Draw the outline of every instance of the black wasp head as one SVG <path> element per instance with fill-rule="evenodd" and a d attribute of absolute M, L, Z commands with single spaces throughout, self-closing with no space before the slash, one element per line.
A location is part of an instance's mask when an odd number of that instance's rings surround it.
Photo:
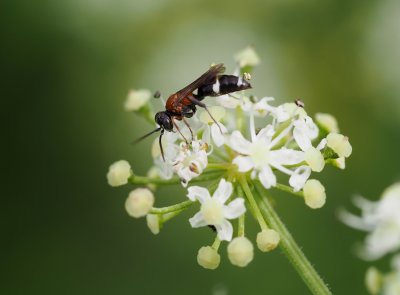
<path fill-rule="evenodd" d="M 156 112 L 155 119 L 156 123 L 162 128 L 168 131 L 172 131 L 173 129 L 173 125 L 172 120 L 169 114 L 166 113 L 168 112 L 162 111 L 157 113 Z"/>

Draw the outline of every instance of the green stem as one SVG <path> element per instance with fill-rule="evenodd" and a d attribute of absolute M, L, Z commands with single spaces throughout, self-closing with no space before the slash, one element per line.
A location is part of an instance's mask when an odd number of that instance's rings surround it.
<path fill-rule="evenodd" d="M 152 214 L 165 214 L 177 211 L 180 211 L 187 208 L 188 207 L 194 203 L 190 200 L 188 200 L 171 206 L 160 208 L 152 208 L 150 212 Z"/>
<path fill-rule="evenodd" d="M 259 183 L 255 183 L 256 187 L 256 191 L 260 198 L 259 197 L 258 203 L 263 217 L 268 221 L 272 228 L 276 230 L 280 235 L 281 239 L 279 244 L 284 253 L 305 283 L 313 294 L 323 295 L 332 294 L 326 285 L 303 253 L 286 227 L 283 223 L 265 195 L 265 190 Z"/>
<path fill-rule="evenodd" d="M 174 185 L 179 184 L 181 183 L 181 179 L 177 177 L 174 177 L 170 179 L 152 178 L 143 176 L 133 175 L 128 179 L 129 184 L 140 185 L 154 184 L 157 185 Z M 191 180 L 190 183 L 195 183 L 207 181 L 217 179 L 221 173 L 221 171 L 210 171 L 209 173 L 205 172 L 199 176 Z"/>
<path fill-rule="evenodd" d="M 245 194 L 247 199 L 249 202 L 252 209 L 251 212 L 255 215 L 254 217 L 256 218 L 262 229 L 268 229 L 268 227 L 265 219 L 264 219 L 254 198 L 250 188 L 247 182 L 245 175 L 241 174 L 237 177 Z"/>
<path fill-rule="evenodd" d="M 294 193 L 293 188 L 292 188 L 288 186 L 281 184 L 277 183 L 279 184 L 275 184 L 277 185 L 274 187 L 278 189 L 292 194 L 303 198 L 304 197 L 303 192 L 299 191 L 300 192 L 295 192 Z"/>

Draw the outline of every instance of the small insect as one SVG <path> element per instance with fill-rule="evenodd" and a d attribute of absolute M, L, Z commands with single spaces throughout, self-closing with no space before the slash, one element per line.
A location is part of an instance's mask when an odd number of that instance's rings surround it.
<path fill-rule="evenodd" d="M 155 116 L 155 120 L 159 127 L 138 139 L 137 142 L 156 132 L 160 131 L 159 142 L 162 157 L 165 162 L 164 152 L 162 145 L 162 137 L 165 131 L 173 132 L 174 127 L 178 131 L 186 142 L 188 142 L 175 121 L 183 121 L 190 131 L 193 139 L 193 133 L 186 118 L 191 118 L 196 112 L 196 107 L 202 107 L 207 111 L 213 121 L 219 126 L 209 111 L 207 107 L 202 101 L 206 96 L 214 97 L 239 91 L 251 88 L 250 84 L 247 80 L 248 76 L 239 77 L 232 75 L 222 75 L 226 69 L 223 64 L 217 64 L 210 67 L 206 72 L 193 82 L 177 92 L 169 96 L 166 102 L 165 111 L 158 112 Z M 197 90 L 196 95 L 194 92 Z"/>

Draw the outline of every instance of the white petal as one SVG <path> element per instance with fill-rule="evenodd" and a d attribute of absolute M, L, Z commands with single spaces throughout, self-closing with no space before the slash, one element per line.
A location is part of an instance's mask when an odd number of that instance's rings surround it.
<path fill-rule="evenodd" d="M 215 123 L 211 125 L 211 135 L 214 142 L 217 147 L 219 147 L 223 145 L 225 141 L 225 134 L 228 132 L 226 128 L 222 123 L 218 122 L 218 125 L 216 124 Z M 222 134 L 221 132 L 222 129 Z M 219 128 L 218 126 L 219 124 Z M 220 129 L 221 127 L 221 131 Z"/>
<path fill-rule="evenodd" d="M 190 200 L 194 201 L 199 200 L 201 204 L 202 203 L 206 200 L 210 199 L 211 197 L 208 190 L 205 188 L 197 186 L 192 186 L 188 188 L 188 192 L 187 196 Z"/>
<path fill-rule="evenodd" d="M 256 137 L 257 139 L 257 141 L 261 141 L 265 143 L 267 145 L 269 145 L 273 136 L 275 133 L 275 131 L 272 125 L 267 125 L 266 127 L 261 129 L 258 133 Z"/>
<path fill-rule="evenodd" d="M 293 136 L 296 142 L 300 148 L 304 151 L 308 150 L 311 146 L 312 146 L 311 141 L 307 133 L 307 131 L 304 125 L 304 121 L 302 121 L 301 119 L 294 121 L 295 127 L 293 131 Z M 296 124 L 297 122 L 301 124 Z"/>
<path fill-rule="evenodd" d="M 201 212 L 197 212 L 193 217 L 189 219 L 189 221 L 192 227 L 195 228 L 206 226 L 207 224 L 204 219 Z"/>
<path fill-rule="evenodd" d="M 221 224 L 217 225 L 215 225 L 215 227 L 217 231 L 219 239 L 222 240 L 231 241 L 233 232 L 233 228 L 231 223 L 227 220 L 224 220 Z"/>
<path fill-rule="evenodd" d="M 242 198 L 237 198 L 231 202 L 227 205 L 223 207 L 224 215 L 224 217 L 228 219 L 232 219 L 237 218 L 246 212 L 246 209 L 244 203 L 244 199 Z"/>
<path fill-rule="evenodd" d="M 264 187 L 268 189 L 272 186 L 275 186 L 276 184 L 276 177 L 273 172 L 271 168 L 268 166 L 264 166 L 261 171 L 260 170 L 259 177 L 260 181 Z"/>
<path fill-rule="evenodd" d="M 321 150 L 324 148 L 325 148 L 325 147 L 327 143 L 327 139 L 325 138 L 321 140 L 321 141 L 316 148 L 316 149 Z"/>
<path fill-rule="evenodd" d="M 233 161 L 232 163 L 238 166 L 238 171 L 241 172 L 246 172 L 250 170 L 254 167 L 254 164 L 250 156 L 237 156 Z"/>
<path fill-rule="evenodd" d="M 206 125 L 202 136 L 202 141 L 207 143 L 211 143 L 211 127 L 208 125 Z"/>
<path fill-rule="evenodd" d="M 243 137 L 243 136 L 238 130 L 234 131 L 230 137 L 229 142 L 229 146 L 236 151 L 242 154 L 248 155 L 250 151 L 249 148 L 251 146 L 251 142 L 250 142 Z"/>
<path fill-rule="evenodd" d="M 278 150 L 270 151 L 271 163 L 276 163 L 280 165 L 294 165 L 304 161 L 304 152 L 291 149 L 281 148 L 283 149 Z"/>
<path fill-rule="evenodd" d="M 235 109 L 240 103 L 240 101 L 239 100 L 227 95 L 221 95 L 223 96 L 218 96 L 216 99 L 217 103 L 222 106 L 226 108 Z"/>
<path fill-rule="evenodd" d="M 217 200 L 222 204 L 224 204 L 231 195 L 233 191 L 233 188 L 232 183 L 225 181 L 225 179 L 221 179 L 221 181 L 220 181 L 217 189 L 214 193 L 212 198 Z"/>
<path fill-rule="evenodd" d="M 290 186 L 292 186 L 294 190 L 294 191 L 298 191 L 303 188 L 303 187 L 305 183 L 309 177 L 311 173 L 311 168 L 307 166 L 301 166 L 296 169 L 291 177 L 290 176 L 289 182 Z"/>
<path fill-rule="evenodd" d="M 319 129 L 310 116 L 306 116 L 305 118 L 305 122 L 307 127 L 307 132 L 310 139 L 314 139 L 318 136 L 319 132 Z"/>

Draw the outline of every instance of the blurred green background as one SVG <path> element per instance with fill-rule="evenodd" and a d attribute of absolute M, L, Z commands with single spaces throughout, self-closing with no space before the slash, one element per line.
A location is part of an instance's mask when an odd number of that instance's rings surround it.
<path fill-rule="evenodd" d="M 225 245 L 221 246 L 222 263 L 216 271 L 206 271 L 196 264 L 197 249 L 212 242 L 211 232 L 205 229 L 192 230 L 187 220 L 195 211 L 188 212 L 169 223 L 158 236 L 152 236 L 143 220 L 133 220 L 124 212 L 124 202 L 130 187 L 115 189 L 108 186 L 105 177 L 109 164 L 120 159 L 128 159 L 137 174 L 144 174 L 151 163 L 150 139 L 134 147 L 128 142 L 153 128 L 143 120 L 123 111 L 123 103 L 130 88 L 147 88 L 169 94 L 189 83 L 212 62 L 224 62 L 231 72 L 234 68 L 232 54 L 253 43 L 263 62 L 254 72 L 254 94 L 274 96 L 281 102 L 302 98 L 309 113 L 328 112 L 337 116 L 342 131 L 349 136 L 353 147 L 353 154 L 345 171 L 328 168 L 318 177 L 327 187 L 328 201 L 324 208 L 313 212 L 297 199 L 285 194 L 276 194 L 276 208 L 310 260 L 336 294 L 366 294 L 362 281 L 368 264 L 355 258 L 353 246 L 363 238 L 363 234 L 347 228 L 335 219 L 335 210 L 340 207 L 351 208 L 351 197 L 355 192 L 376 200 L 384 188 L 400 178 L 399 160 L 400 140 L 400 2 L 395 0 L 371 1 L 293 1 L 214 1 L 120 0 L 18 1 L 2 1 L 1 10 L 2 134 L 2 190 L 1 220 L 2 236 L 0 294 L 186 294 L 309 294 L 307 290 L 280 250 L 267 254 L 257 251 L 253 262 L 243 270 L 233 266 L 227 261 Z M 159 191 L 157 202 L 165 204 L 185 199 L 183 188 Z M 254 225 L 249 234 L 254 242 L 256 230 Z"/>

